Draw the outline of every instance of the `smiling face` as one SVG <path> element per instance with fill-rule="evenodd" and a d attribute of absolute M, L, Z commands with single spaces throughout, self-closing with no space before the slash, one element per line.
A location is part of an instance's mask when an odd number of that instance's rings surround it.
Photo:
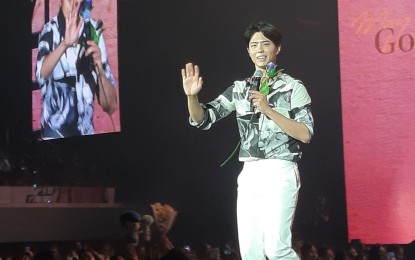
<path fill-rule="evenodd" d="M 276 62 L 276 59 L 281 47 L 274 44 L 270 39 L 266 38 L 262 32 L 255 32 L 249 42 L 247 50 L 250 57 L 252 61 L 255 65 L 256 69 L 264 70 L 266 66 L 269 62 Z"/>
<path fill-rule="evenodd" d="M 82 0 L 61 0 L 61 5 L 62 11 L 65 17 L 69 17 L 70 14 L 74 15 L 78 15 L 78 11 Z"/>

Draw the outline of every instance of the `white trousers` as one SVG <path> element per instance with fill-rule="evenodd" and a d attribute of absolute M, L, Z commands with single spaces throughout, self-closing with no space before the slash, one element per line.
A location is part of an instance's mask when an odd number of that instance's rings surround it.
<path fill-rule="evenodd" d="M 297 164 L 289 161 L 274 159 L 264 159 L 255 161 L 245 162 L 242 170 L 238 177 L 237 217 L 239 245 L 241 256 L 243 260 L 261 260 L 266 259 L 273 260 L 275 259 L 296 260 L 300 259 L 292 247 L 292 236 L 291 229 L 297 204 L 300 185 L 300 179 Z"/>

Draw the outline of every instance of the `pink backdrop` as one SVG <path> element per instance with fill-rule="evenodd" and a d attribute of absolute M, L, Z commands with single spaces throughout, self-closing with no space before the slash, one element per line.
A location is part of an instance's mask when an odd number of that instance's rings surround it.
<path fill-rule="evenodd" d="M 415 239 L 415 123 L 414 117 L 415 113 L 415 3 L 411 0 L 370 0 L 360 1 L 338 0 L 339 22 L 342 110 L 347 210 L 349 240 L 358 239 L 365 243 L 409 243 Z"/>
<path fill-rule="evenodd" d="M 93 8 L 91 14 L 92 18 L 97 19 L 102 19 L 104 23 L 103 26 L 104 29 L 103 33 L 107 49 L 108 61 L 117 84 L 117 92 L 119 91 L 118 62 L 118 48 L 117 1 L 115 0 L 101 0 L 97 1 L 93 1 Z M 118 132 L 121 130 L 120 125 L 120 119 L 119 102 L 116 110 L 111 117 L 103 111 L 95 99 L 95 108 L 94 117 L 95 133 L 97 134 L 101 133 Z M 41 99 L 40 90 L 35 90 L 32 95 L 32 126 L 33 130 L 40 130 L 40 119 Z M 42 29 L 44 17 L 43 0 L 38 0 L 33 12 L 32 27 L 32 32 L 38 32 Z M 60 0 L 49 0 L 49 11 L 50 17 L 55 16 L 59 10 L 60 4 Z M 37 53 L 37 49 L 32 49 L 32 81 L 36 80 L 34 73 Z"/>

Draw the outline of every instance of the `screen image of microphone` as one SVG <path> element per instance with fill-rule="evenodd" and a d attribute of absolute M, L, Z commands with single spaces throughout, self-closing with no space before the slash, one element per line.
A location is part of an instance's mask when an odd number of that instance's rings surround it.
<path fill-rule="evenodd" d="M 83 58 L 84 58 L 87 46 L 87 45 L 86 41 L 91 39 L 91 22 L 90 24 L 91 15 L 90 11 L 88 9 L 84 9 L 83 11 L 82 9 L 82 17 L 84 22 L 83 35 L 79 39 L 81 46 L 81 48 L 78 53 L 78 61 L 84 65 L 83 62 Z"/>
<path fill-rule="evenodd" d="M 260 70 L 256 70 L 253 76 L 250 87 L 250 90 L 254 90 L 259 91 L 260 84 L 262 76 L 263 76 L 263 72 Z M 255 109 L 251 100 L 251 112 L 254 112 Z"/>
<path fill-rule="evenodd" d="M 89 6 L 87 9 L 86 7 L 82 14 L 82 17 L 84 21 L 84 30 L 85 38 L 83 44 L 84 48 L 84 52 L 86 51 L 87 47 L 87 42 L 88 40 L 92 40 L 91 27 L 91 12 Z M 92 70 L 95 69 L 97 74 L 100 74 L 96 66 L 94 69 L 94 63 L 91 55 L 90 57 L 87 57 L 87 62 L 88 70 Z M 100 23 L 97 25 L 101 26 L 104 24 L 103 23 L 100 19 Z"/>
<path fill-rule="evenodd" d="M 83 12 L 82 17 L 84 21 L 84 32 L 87 40 L 90 40 L 91 38 L 91 25 L 90 21 L 91 17 L 91 13 L 90 10 L 87 9 Z"/>
<path fill-rule="evenodd" d="M 152 216 L 148 215 L 144 215 L 142 218 L 142 220 L 144 227 L 144 240 L 146 241 L 150 241 L 151 239 L 151 230 L 150 226 L 154 223 L 154 218 Z"/>

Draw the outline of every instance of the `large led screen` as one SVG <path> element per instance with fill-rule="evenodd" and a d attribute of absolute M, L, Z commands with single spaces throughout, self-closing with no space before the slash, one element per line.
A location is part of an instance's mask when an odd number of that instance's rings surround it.
<path fill-rule="evenodd" d="M 32 28 L 32 125 L 33 131 L 42 139 L 49 139 L 117 132 L 121 131 L 119 104 L 118 49 L 117 0 L 102 0 L 98 1 L 86 0 L 75 0 L 73 9 L 78 11 L 77 4 L 80 4 L 79 11 L 71 13 L 80 20 L 81 27 L 77 42 L 63 53 L 59 53 L 60 58 L 53 68 L 51 72 L 39 81 L 36 75 L 38 65 L 39 51 L 45 57 L 57 48 L 57 43 L 61 41 L 57 35 L 63 38 L 65 34 L 65 26 L 67 22 L 65 16 L 59 16 L 61 4 L 70 1 L 48 0 L 36 0 L 31 3 L 33 7 Z M 94 63 L 91 55 L 87 57 L 86 49 L 90 46 L 85 42 L 92 39 L 100 50 L 101 58 L 103 65 L 101 71 Z M 99 84 L 107 85 L 106 78 L 112 87 L 109 93 L 101 90 Z M 79 83 L 83 81 L 88 84 Z M 76 61 L 71 63 L 71 59 Z"/>
<path fill-rule="evenodd" d="M 365 243 L 383 243 L 387 244 L 398 243 L 402 244 L 411 242 L 415 237 L 415 134 L 415 120 L 413 120 L 415 113 L 415 72 L 415 6 L 413 1 L 403 0 L 394 1 L 380 0 L 354 1 L 338 0 L 339 16 L 342 111 L 347 214 L 349 240 L 358 239 Z"/>

